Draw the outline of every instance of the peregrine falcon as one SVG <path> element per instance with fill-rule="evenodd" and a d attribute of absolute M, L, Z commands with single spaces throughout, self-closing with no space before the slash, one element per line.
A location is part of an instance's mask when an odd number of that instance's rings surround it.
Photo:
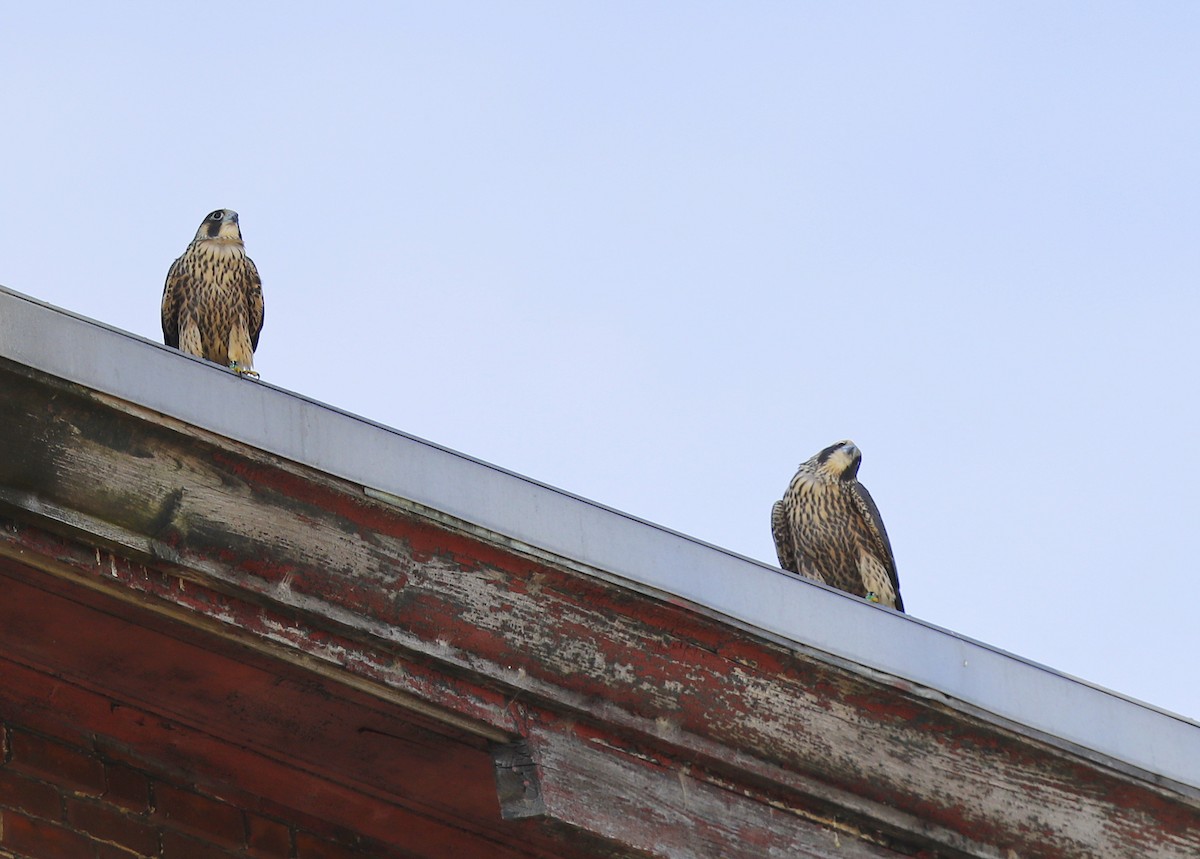
<path fill-rule="evenodd" d="M 257 346 L 264 316 L 264 307 L 259 274 L 254 263 L 246 254 L 236 212 L 230 209 L 217 209 L 206 216 L 186 250 L 169 268 L 160 307 L 164 341 L 167 345 L 231 368 L 239 374 L 258 376 L 253 369 L 253 353 Z"/>
<path fill-rule="evenodd" d="M 801 464 L 782 499 L 774 503 L 771 514 L 771 525 L 780 567 L 903 612 L 895 563 L 889 540 L 877 507 L 867 490 L 856 479 L 862 453 L 852 441 L 842 441 L 828 447 Z"/>

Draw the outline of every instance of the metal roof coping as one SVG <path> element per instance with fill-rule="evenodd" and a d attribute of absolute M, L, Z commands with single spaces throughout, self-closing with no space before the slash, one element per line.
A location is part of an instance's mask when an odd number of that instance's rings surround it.
<path fill-rule="evenodd" d="M 1200 797 L 1200 724 L 908 616 L 886 609 L 459 453 L 260 381 L 250 380 L 176 350 L 0 287 L 0 357 L 143 407 L 359 485 L 373 497 L 403 506 L 412 505 L 473 526 L 525 551 L 544 555 L 635 588 L 684 602 L 777 641 L 912 684 L 915 692 L 967 707 L 1103 762 L 1129 767 L 1154 780 L 1171 780 Z"/>

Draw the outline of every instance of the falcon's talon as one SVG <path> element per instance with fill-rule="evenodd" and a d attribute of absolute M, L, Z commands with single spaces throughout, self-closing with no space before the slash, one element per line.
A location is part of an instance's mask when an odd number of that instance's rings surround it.
<path fill-rule="evenodd" d="M 250 376 L 255 378 L 259 378 L 260 374 L 251 368 L 246 367 L 236 362 L 231 362 L 229 368 L 235 372 L 238 376 Z"/>

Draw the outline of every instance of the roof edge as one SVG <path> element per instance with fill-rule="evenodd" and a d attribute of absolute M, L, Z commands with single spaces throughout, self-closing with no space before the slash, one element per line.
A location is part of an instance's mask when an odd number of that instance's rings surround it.
<path fill-rule="evenodd" d="M 0 357 L 139 406 L 359 485 L 376 499 L 417 506 L 569 565 L 697 606 L 785 643 L 911 683 L 975 710 L 1193 789 L 1200 789 L 1200 724 L 908 616 L 891 611 L 418 438 L 262 382 L 250 380 L 170 348 L 0 287 Z"/>

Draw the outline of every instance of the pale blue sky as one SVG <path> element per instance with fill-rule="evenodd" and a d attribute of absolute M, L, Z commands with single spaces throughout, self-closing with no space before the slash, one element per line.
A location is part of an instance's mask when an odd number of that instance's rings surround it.
<path fill-rule="evenodd" d="M 234 207 L 263 278 L 268 314 L 255 364 L 266 380 L 728 548 L 773 563 L 767 515 L 800 461 L 835 440 L 852 437 L 865 452 L 860 476 L 875 496 L 891 535 L 910 614 L 1156 705 L 1200 719 L 1195 609 L 1200 417 L 1196 382 L 1200 271 L 1200 5 L 1192 3 L 385 3 L 381 4 L 4 4 L 1 52 L 0 284 L 156 340 L 164 273 L 211 208 Z"/>

